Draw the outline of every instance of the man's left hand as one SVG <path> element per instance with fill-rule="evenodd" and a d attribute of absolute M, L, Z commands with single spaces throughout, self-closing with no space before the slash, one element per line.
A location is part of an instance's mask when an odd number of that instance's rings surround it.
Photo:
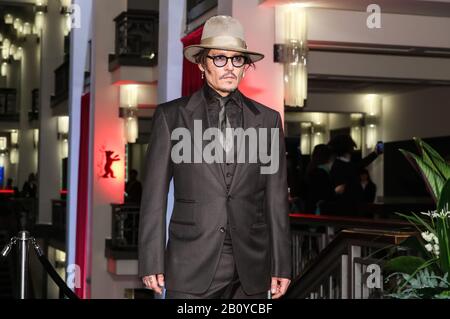
<path fill-rule="evenodd" d="M 272 277 L 271 286 L 272 299 L 277 299 L 284 295 L 286 293 L 287 289 L 290 284 L 291 280 L 286 278 Z"/>

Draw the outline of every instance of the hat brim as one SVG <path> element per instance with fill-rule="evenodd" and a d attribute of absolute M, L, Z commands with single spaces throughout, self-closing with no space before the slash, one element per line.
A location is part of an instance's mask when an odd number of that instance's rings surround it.
<path fill-rule="evenodd" d="M 204 49 L 213 49 L 229 51 L 238 52 L 246 54 L 248 56 L 252 63 L 254 63 L 264 58 L 264 55 L 260 53 L 247 50 L 241 48 L 227 47 L 222 47 L 214 45 L 193 45 L 186 47 L 184 50 L 184 55 L 187 60 L 195 64 L 197 64 L 196 60 L 195 60 L 194 56 Z"/>

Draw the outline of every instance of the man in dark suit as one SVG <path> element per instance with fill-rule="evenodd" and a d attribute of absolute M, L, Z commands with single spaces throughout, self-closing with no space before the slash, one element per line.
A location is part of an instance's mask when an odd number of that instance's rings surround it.
<path fill-rule="evenodd" d="M 154 113 L 152 130 L 146 158 L 147 172 L 144 182 L 140 216 L 139 243 L 139 273 L 145 285 L 158 293 L 162 293 L 162 287 L 166 288 L 166 298 L 267 298 L 269 290 L 274 298 L 279 298 L 286 292 L 291 276 L 291 250 L 285 149 L 281 118 L 279 113 L 244 96 L 237 88 L 248 67 L 265 56 L 261 54 L 247 50 L 242 27 L 238 21 L 229 16 L 216 16 L 207 21 L 203 30 L 201 44 L 187 47 L 183 53 L 189 61 L 197 64 L 206 80 L 204 87 L 189 97 L 182 98 L 159 105 Z M 223 154 L 224 161 L 195 160 L 196 154 L 205 157 L 207 143 L 197 138 L 202 137 L 206 129 L 215 129 L 222 149 L 213 155 Z M 173 177 L 175 202 L 169 227 L 169 238 L 166 246 L 166 227 L 165 218 L 169 183 Z M 270 163 L 265 159 L 249 160 L 252 146 L 266 142 L 259 151 L 270 150 Z M 228 132 L 240 128 L 246 131 L 254 130 L 262 133 L 252 137 L 240 139 L 234 134 L 230 140 Z M 192 149 L 180 151 L 174 137 L 186 132 L 190 135 L 187 139 Z M 194 162 L 180 161 L 177 155 L 191 159 L 194 151 Z M 264 168 L 269 168 L 274 162 L 277 169 L 264 173 Z M 247 160 L 243 162 L 238 160 L 243 153 Z M 199 122 L 201 130 L 197 131 Z"/>

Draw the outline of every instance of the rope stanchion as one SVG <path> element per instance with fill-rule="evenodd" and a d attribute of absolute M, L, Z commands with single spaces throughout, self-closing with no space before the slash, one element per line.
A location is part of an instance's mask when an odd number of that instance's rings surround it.
<path fill-rule="evenodd" d="M 35 238 L 29 236 L 28 231 L 20 231 L 18 237 L 12 237 L 9 242 L 5 245 L 0 254 L 0 261 L 5 260 L 17 242 L 20 244 L 20 255 L 19 264 L 21 268 L 20 271 L 20 299 L 26 299 L 27 295 L 26 285 L 28 273 L 28 258 L 29 242 L 33 247 L 35 252 L 41 264 L 45 270 L 62 292 L 70 299 L 80 299 L 66 284 L 64 280 L 60 277 L 46 257 L 43 251 L 37 243 Z"/>
<path fill-rule="evenodd" d="M 33 247 L 40 262 L 46 271 L 57 285 L 69 299 L 79 299 L 77 295 L 68 287 L 64 281 L 55 270 L 50 263 L 44 254 L 41 248 L 39 247 L 34 238 L 31 241 Z"/>

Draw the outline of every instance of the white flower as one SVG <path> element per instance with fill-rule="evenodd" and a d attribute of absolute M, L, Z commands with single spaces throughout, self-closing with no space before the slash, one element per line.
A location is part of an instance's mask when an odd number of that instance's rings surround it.
<path fill-rule="evenodd" d="M 428 216 L 434 218 L 445 218 L 450 217 L 450 212 L 447 207 L 447 209 L 444 209 L 438 213 L 437 210 L 425 212 L 421 212 L 422 215 Z"/>
<path fill-rule="evenodd" d="M 427 242 L 430 242 L 432 240 L 432 236 L 431 236 L 432 234 L 430 232 L 426 231 L 427 232 L 422 232 L 421 235 L 423 239 Z"/>
<path fill-rule="evenodd" d="M 433 248 L 434 247 L 430 244 L 426 244 L 425 247 L 428 252 L 432 252 Z"/>
<path fill-rule="evenodd" d="M 439 244 L 439 242 L 438 238 L 435 234 L 431 234 L 432 240 L 432 242 L 433 240 L 435 244 Z"/>

